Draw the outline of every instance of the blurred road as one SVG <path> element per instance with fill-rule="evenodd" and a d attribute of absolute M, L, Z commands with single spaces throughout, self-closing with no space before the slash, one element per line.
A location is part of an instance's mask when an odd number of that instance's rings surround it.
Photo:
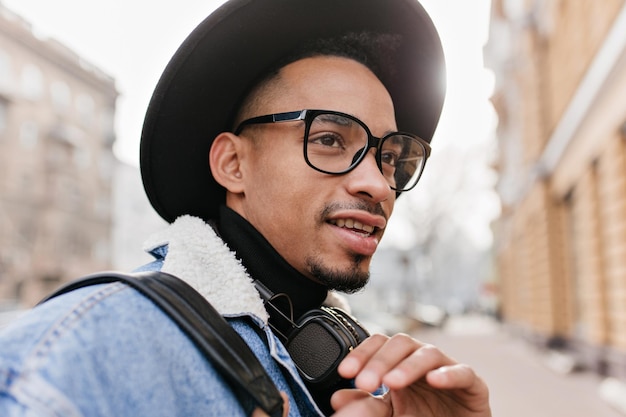
<path fill-rule="evenodd" d="M 471 365 L 486 381 L 490 389 L 493 417 L 623 417 L 626 416 L 610 406 L 601 396 L 600 389 L 603 379 L 596 375 L 585 372 L 577 372 L 566 374 L 556 372 L 546 364 L 546 355 L 527 343 L 502 331 L 496 322 L 484 317 L 467 316 L 451 318 L 442 329 L 420 329 L 412 334 L 420 340 L 439 346 L 445 352 L 457 360 Z"/>

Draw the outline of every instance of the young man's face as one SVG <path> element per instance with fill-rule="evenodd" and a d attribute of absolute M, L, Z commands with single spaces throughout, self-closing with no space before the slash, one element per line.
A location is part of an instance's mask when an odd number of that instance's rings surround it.
<path fill-rule="evenodd" d="M 349 291 L 358 289 L 367 283 L 371 259 L 381 238 L 395 202 L 395 194 L 375 163 L 374 148 L 355 169 L 344 175 L 330 175 L 316 171 L 306 164 L 303 155 L 304 121 L 257 125 L 254 129 L 243 131 L 240 136 L 245 137 L 240 169 L 245 192 L 228 196 L 227 203 L 250 222 L 291 265 L 303 274 L 332 288 Z M 396 130 L 393 103 L 386 89 L 370 70 L 355 61 L 337 57 L 315 57 L 301 60 L 284 67 L 279 74 L 280 93 L 272 95 L 272 100 L 263 101 L 253 116 L 307 109 L 333 110 L 349 114 L 363 121 L 375 136 L 379 137 Z"/>

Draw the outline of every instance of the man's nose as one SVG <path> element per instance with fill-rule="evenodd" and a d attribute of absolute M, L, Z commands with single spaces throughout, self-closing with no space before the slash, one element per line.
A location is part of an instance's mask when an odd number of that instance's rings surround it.
<path fill-rule="evenodd" d="M 357 195 L 361 195 L 365 194 L 371 198 L 375 202 L 385 201 L 393 192 L 388 181 L 383 175 L 376 161 L 376 148 L 371 148 L 367 153 L 363 159 L 355 169 L 349 173 L 350 179 L 348 186 L 350 193 Z"/>

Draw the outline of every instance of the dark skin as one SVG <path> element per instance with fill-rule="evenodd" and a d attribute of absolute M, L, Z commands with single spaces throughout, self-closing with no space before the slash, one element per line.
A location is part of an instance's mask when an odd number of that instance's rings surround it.
<path fill-rule="evenodd" d="M 398 334 L 391 337 L 380 335 L 372 335 L 345 358 L 338 370 L 344 378 L 355 378 L 356 390 L 340 390 L 333 395 L 331 404 L 336 411 L 335 417 L 491 417 L 488 396 L 488 389 L 483 380 L 477 376 L 469 366 L 457 363 L 434 346 L 422 343 L 405 334 Z M 369 393 L 376 390 L 383 383 L 390 389 L 384 396 L 375 396 Z M 258 409 L 252 417 L 262 417 L 266 415 Z M 286 406 L 284 417 L 289 412 Z"/>
<path fill-rule="evenodd" d="M 337 412 L 334 416 L 341 417 L 356 416 L 365 417 L 394 416 L 447 417 L 490 417 L 491 413 L 488 400 L 488 390 L 486 385 L 469 366 L 457 363 L 434 346 L 422 343 L 405 334 L 398 334 L 392 337 L 373 335 L 356 348 L 340 365 L 339 372 L 344 378 L 354 378 L 358 390 L 340 390 L 332 397 L 332 404 Z M 389 388 L 389 392 L 381 397 L 375 397 L 368 393 L 377 389 L 383 383 Z"/>
<path fill-rule="evenodd" d="M 343 175 L 326 175 L 313 170 L 307 166 L 302 155 L 301 130 L 298 124 L 275 124 L 261 127 L 238 136 L 231 133 L 224 133 L 215 138 L 210 155 L 210 164 L 214 178 L 227 190 L 225 202 L 262 233 L 287 262 L 307 277 L 323 282 L 314 271 L 334 271 L 353 277 L 367 276 L 371 259 L 383 234 L 395 202 L 395 194 L 377 166 L 373 153 L 351 172 Z M 491 417 L 487 387 L 471 368 L 457 362 L 432 345 L 425 344 L 405 334 L 391 336 L 373 335 L 352 351 L 340 365 L 338 371 L 344 378 L 355 379 L 356 390 L 342 390 L 335 393 L 331 401 L 336 417 L 394 417 L 403 416 L 436 417 Z M 321 56 L 297 61 L 283 68 L 276 86 L 283 93 L 272 95 L 267 93 L 258 101 L 260 108 L 253 108 L 244 117 L 310 108 L 330 109 L 351 114 L 365 122 L 378 137 L 396 129 L 393 103 L 386 89 L 370 70 L 355 61 L 344 58 Z M 337 219 L 355 220 L 369 227 L 374 232 L 367 234 L 336 226 Z M 370 395 L 384 384 L 390 391 L 380 398 Z M 266 415 L 261 411 L 255 410 L 254 417 Z M 361 207 L 380 207 L 376 210 L 366 210 Z M 293 237 L 308 236 L 304 240 Z"/>

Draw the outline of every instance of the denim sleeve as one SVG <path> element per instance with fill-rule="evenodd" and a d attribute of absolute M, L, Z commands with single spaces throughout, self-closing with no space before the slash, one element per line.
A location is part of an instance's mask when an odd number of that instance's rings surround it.
<path fill-rule="evenodd" d="M 0 331 L 0 417 L 7 417 L 81 417 L 141 416 L 162 417 L 196 415 L 211 417 L 243 417 L 250 414 L 240 403 L 224 379 L 202 355 L 180 329 L 159 309 L 142 295 L 119 283 L 82 288 L 51 300 L 33 309 Z"/>
<path fill-rule="evenodd" d="M 8 367 L 0 367 L 0 416 L 7 417 L 45 417 L 49 416 L 78 417 L 83 416 L 75 405 L 59 391 L 51 385 L 36 372 L 18 372 Z"/>

